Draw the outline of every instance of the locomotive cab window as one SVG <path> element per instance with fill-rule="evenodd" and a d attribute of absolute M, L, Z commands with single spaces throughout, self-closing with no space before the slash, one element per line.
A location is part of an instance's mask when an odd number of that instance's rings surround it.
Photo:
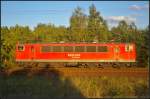
<path fill-rule="evenodd" d="M 98 46 L 98 52 L 107 52 L 108 50 L 107 46 Z"/>
<path fill-rule="evenodd" d="M 18 51 L 24 51 L 25 50 L 25 46 L 23 45 L 18 45 Z"/>

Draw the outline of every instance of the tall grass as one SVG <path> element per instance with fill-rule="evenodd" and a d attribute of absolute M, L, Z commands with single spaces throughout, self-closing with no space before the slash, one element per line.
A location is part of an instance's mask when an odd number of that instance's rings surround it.
<path fill-rule="evenodd" d="M 122 98 L 141 97 L 149 97 L 148 92 L 148 87 L 149 89 L 148 83 L 148 79 L 142 78 L 138 78 L 116 77 L 118 78 L 112 77 L 108 77 L 104 76 L 100 77 L 54 77 L 36 76 L 30 78 L 25 76 L 18 76 L 4 77 L 0 76 L 0 98 L 8 98 L 14 97 L 14 99 L 16 95 L 25 96 L 28 98 L 34 98 L 38 99 L 38 97 L 43 98 L 69 98 L 75 97 L 76 98 L 104 98 L 102 97 L 111 98 Z"/>
<path fill-rule="evenodd" d="M 110 77 L 102 76 L 104 77 L 77 77 L 71 78 L 72 83 L 82 92 L 84 96 L 89 98 L 94 97 L 94 98 L 105 97 L 110 98 L 108 97 L 115 98 L 121 98 L 141 97 L 148 97 L 148 79 L 136 78 L 118 77 L 117 78 L 113 77 L 114 78 Z"/>

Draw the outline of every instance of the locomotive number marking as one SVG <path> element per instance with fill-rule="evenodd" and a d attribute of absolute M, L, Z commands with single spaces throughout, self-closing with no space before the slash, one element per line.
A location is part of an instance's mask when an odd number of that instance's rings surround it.
<path fill-rule="evenodd" d="M 80 58 L 80 54 L 68 54 L 68 57 L 75 58 Z"/>

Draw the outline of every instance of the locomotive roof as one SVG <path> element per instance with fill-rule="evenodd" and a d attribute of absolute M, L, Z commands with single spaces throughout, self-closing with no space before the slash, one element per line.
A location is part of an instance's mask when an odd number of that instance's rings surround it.
<path fill-rule="evenodd" d="M 135 44 L 133 43 L 126 43 L 112 42 L 107 42 L 99 43 L 101 42 L 97 43 L 93 43 L 89 42 L 82 43 L 78 42 L 80 43 L 75 43 L 69 42 L 71 43 L 67 42 L 63 43 L 53 42 L 49 42 L 51 43 L 18 43 L 16 44 L 21 44 L 25 45 L 23 44 L 28 45 L 50 45 L 48 44 L 52 45 L 50 44 L 54 45 L 52 44 L 61 45 L 67 45 L 65 44 L 69 45 L 67 44 L 73 45 L 71 44 L 75 45 L 73 44 L 77 45 L 80 44 L 78 45 L 82 44 L 81 45 L 87 44 L 94 45 L 99 44 L 97 45 L 102 44 L 102 45 L 105 44 L 103 45 L 108 44 Z"/>

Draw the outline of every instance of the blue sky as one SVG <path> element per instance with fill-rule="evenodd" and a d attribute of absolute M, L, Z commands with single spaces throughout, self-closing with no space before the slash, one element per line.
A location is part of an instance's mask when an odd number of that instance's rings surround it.
<path fill-rule="evenodd" d="M 138 27 L 138 28 L 142 28 L 146 27 L 149 23 L 149 2 L 147 1 L 1 1 L 1 26 L 6 26 L 11 27 L 9 26 L 14 26 L 17 24 L 24 26 L 28 26 L 33 29 L 39 23 L 44 23 L 46 24 L 51 23 L 56 25 L 57 26 L 61 25 L 68 26 L 69 26 L 69 18 L 71 17 L 72 13 L 77 6 L 80 6 L 84 11 L 84 13 L 88 15 L 89 5 L 94 4 L 99 12 L 100 12 L 104 19 L 107 20 L 109 27 L 116 26 L 120 20 L 124 20 L 128 23 L 135 22 Z"/>

